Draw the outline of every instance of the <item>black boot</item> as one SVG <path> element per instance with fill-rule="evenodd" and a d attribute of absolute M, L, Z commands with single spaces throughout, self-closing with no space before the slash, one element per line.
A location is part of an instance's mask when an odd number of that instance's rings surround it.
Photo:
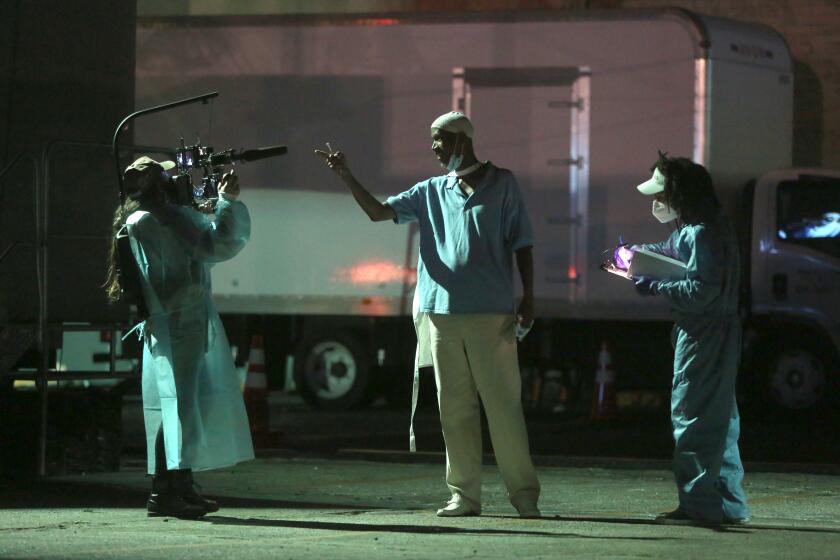
<path fill-rule="evenodd" d="M 196 489 L 196 485 L 193 480 L 191 470 L 187 469 L 185 470 L 171 471 L 174 476 L 173 483 L 177 488 L 177 492 L 185 502 L 201 507 L 207 513 L 212 513 L 219 510 L 219 506 L 216 501 L 203 497 Z"/>
<path fill-rule="evenodd" d="M 153 476 L 152 492 L 147 501 L 147 511 L 149 516 L 169 516 L 184 519 L 195 519 L 206 514 L 205 509 L 195 504 L 188 503 L 177 491 L 172 479 L 175 471 L 169 471 Z"/>

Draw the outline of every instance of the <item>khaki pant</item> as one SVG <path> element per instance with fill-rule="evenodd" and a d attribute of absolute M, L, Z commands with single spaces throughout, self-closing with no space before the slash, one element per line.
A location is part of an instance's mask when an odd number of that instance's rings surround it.
<path fill-rule="evenodd" d="M 521 379 L 518 365 L 514 316 L 498 314 L 429 314 L 431 347 L 438 393 L 438 400 L 447 458 L 446 482 L 453 495 L 458 494 L 476 510 L 480 512 L 482 447 L 479 401 L 480 396 L 487 418 L 495 456 L 511 502 L 515 506 L 537 504 L 540 488 L 531 459 L 526 428 L 521 403 Z"/>

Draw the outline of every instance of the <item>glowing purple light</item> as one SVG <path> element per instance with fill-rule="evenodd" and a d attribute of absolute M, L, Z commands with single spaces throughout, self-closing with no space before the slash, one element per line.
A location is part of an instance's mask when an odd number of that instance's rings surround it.
<path fill-rule="evenodd" d="M 620 245 L 614 252 L 614 260 L 616 268 L 623 270 L 628 270 L 632 261 L 634 253 L 630 248 L 625 245 Z"/>

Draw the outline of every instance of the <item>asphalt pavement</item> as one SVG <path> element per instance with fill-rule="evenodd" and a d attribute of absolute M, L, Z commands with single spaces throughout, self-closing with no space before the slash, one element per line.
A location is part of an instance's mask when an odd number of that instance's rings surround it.
<path fill-rule="evenodd" d="M 496 467 L 484 466 L 483 511 L 481 517 L 445 519 L 433 515 L 446 499 L 443 456 L 433 452 L 421 454 L 422 462 L 357 460 L 355 451 L 345 449 L 339 457 L 299 457 L 279 452 L 238 466 L 196 475 L 204 493 L 218 499 L 223 509 L 198 521 L 146 517 L 144 506 L 149 484 L 140 464 L 127 464 L 118 472 L 65 476 L 15 487 L 7 486 L 0 495 L 0 559 L 106 558 L 159 559 L 268 558 L 357 558 L 367 560 L 401 558 L 795 558 L 837 558 L 840 554 L 840 484 L 835 476 L 794 473 L 748 473 L 745 485 L 755 517 L 748 526 L 714 528 L 658 522 L 654 515 L 675 506 L 675 492 L 669 470 L 630 461 L 611 466 L 540 466 L 542 520 L 521 520 L 507 501 Z"/>
<path fill-rule="evenodd" d="M 68 473 L 43 479 L 0 479 L 0 559 L 68 558 L 195 559 L 230 558 L 513 558 L 840 558 L 840 467 L 837 462 L 837 429 L 822 415 L 767 422 L 747 420 L 742 438 L 747 475 L 744 483 L 753 512 L 753 523 L 745 526 L 713 528 L 656 521 L 656 514 L 676 506 L 676 494 L 669 466 L 671 443 L 666 410 L 622 415 L 613 422 L 594 422 L 582 411 L 560 414 L 528 413 L 529 434 L 542 487 L 541 520 L 520 520 L 508 502 L 486 437 L 482 516 L 444 520 L 433 515 L 449 496 L 444 482 L 445 460 L 436 412 L 432 406 L 419 411 L 415 425 L 420 453 L 408 454 L 408 409 L 377 404 L 368 410 L 332 412 L 310 410 L 297 397 L 275 393 L 270 399 L 273 445 L 258 450 L 258 459 L 234 467 L 195 475 L 205 494 L 218 499 L 223 509 L 198 521 L 146 517 L 145 503 L 151 481 L 144 474 L 144 439 L 139 401 L 129 396 L 122 407 L 122 448 L 120 470 L 111 472 Z"/>

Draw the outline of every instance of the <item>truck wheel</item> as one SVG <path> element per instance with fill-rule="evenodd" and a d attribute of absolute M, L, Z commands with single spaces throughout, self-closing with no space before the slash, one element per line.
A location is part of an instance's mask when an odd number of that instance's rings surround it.
<path fill-rule="evenodd" d="M 800 411 L 814 409 L 826 403 L 829 391 L 828 368 L 825 360 L 816 350 L 798 345 L 787 347 L 772 353 L 767 360 L 766 375 L 766 389 L 773 403 L 780 409 L 788 411 Z"/>
<path fill-rule="evenodd" d="M 352 335 L 345 333 L 339 333 L 333 336 L 328 335 L 312 336 L 305 341 L 295 359 L 295 382 L 300 393 L 304 400 L 313 407 L 332 410 L 345 410 L 366 404 L 369 392 L 370 378 L 370 370 L 368 360 L 361 347 Z"/>

